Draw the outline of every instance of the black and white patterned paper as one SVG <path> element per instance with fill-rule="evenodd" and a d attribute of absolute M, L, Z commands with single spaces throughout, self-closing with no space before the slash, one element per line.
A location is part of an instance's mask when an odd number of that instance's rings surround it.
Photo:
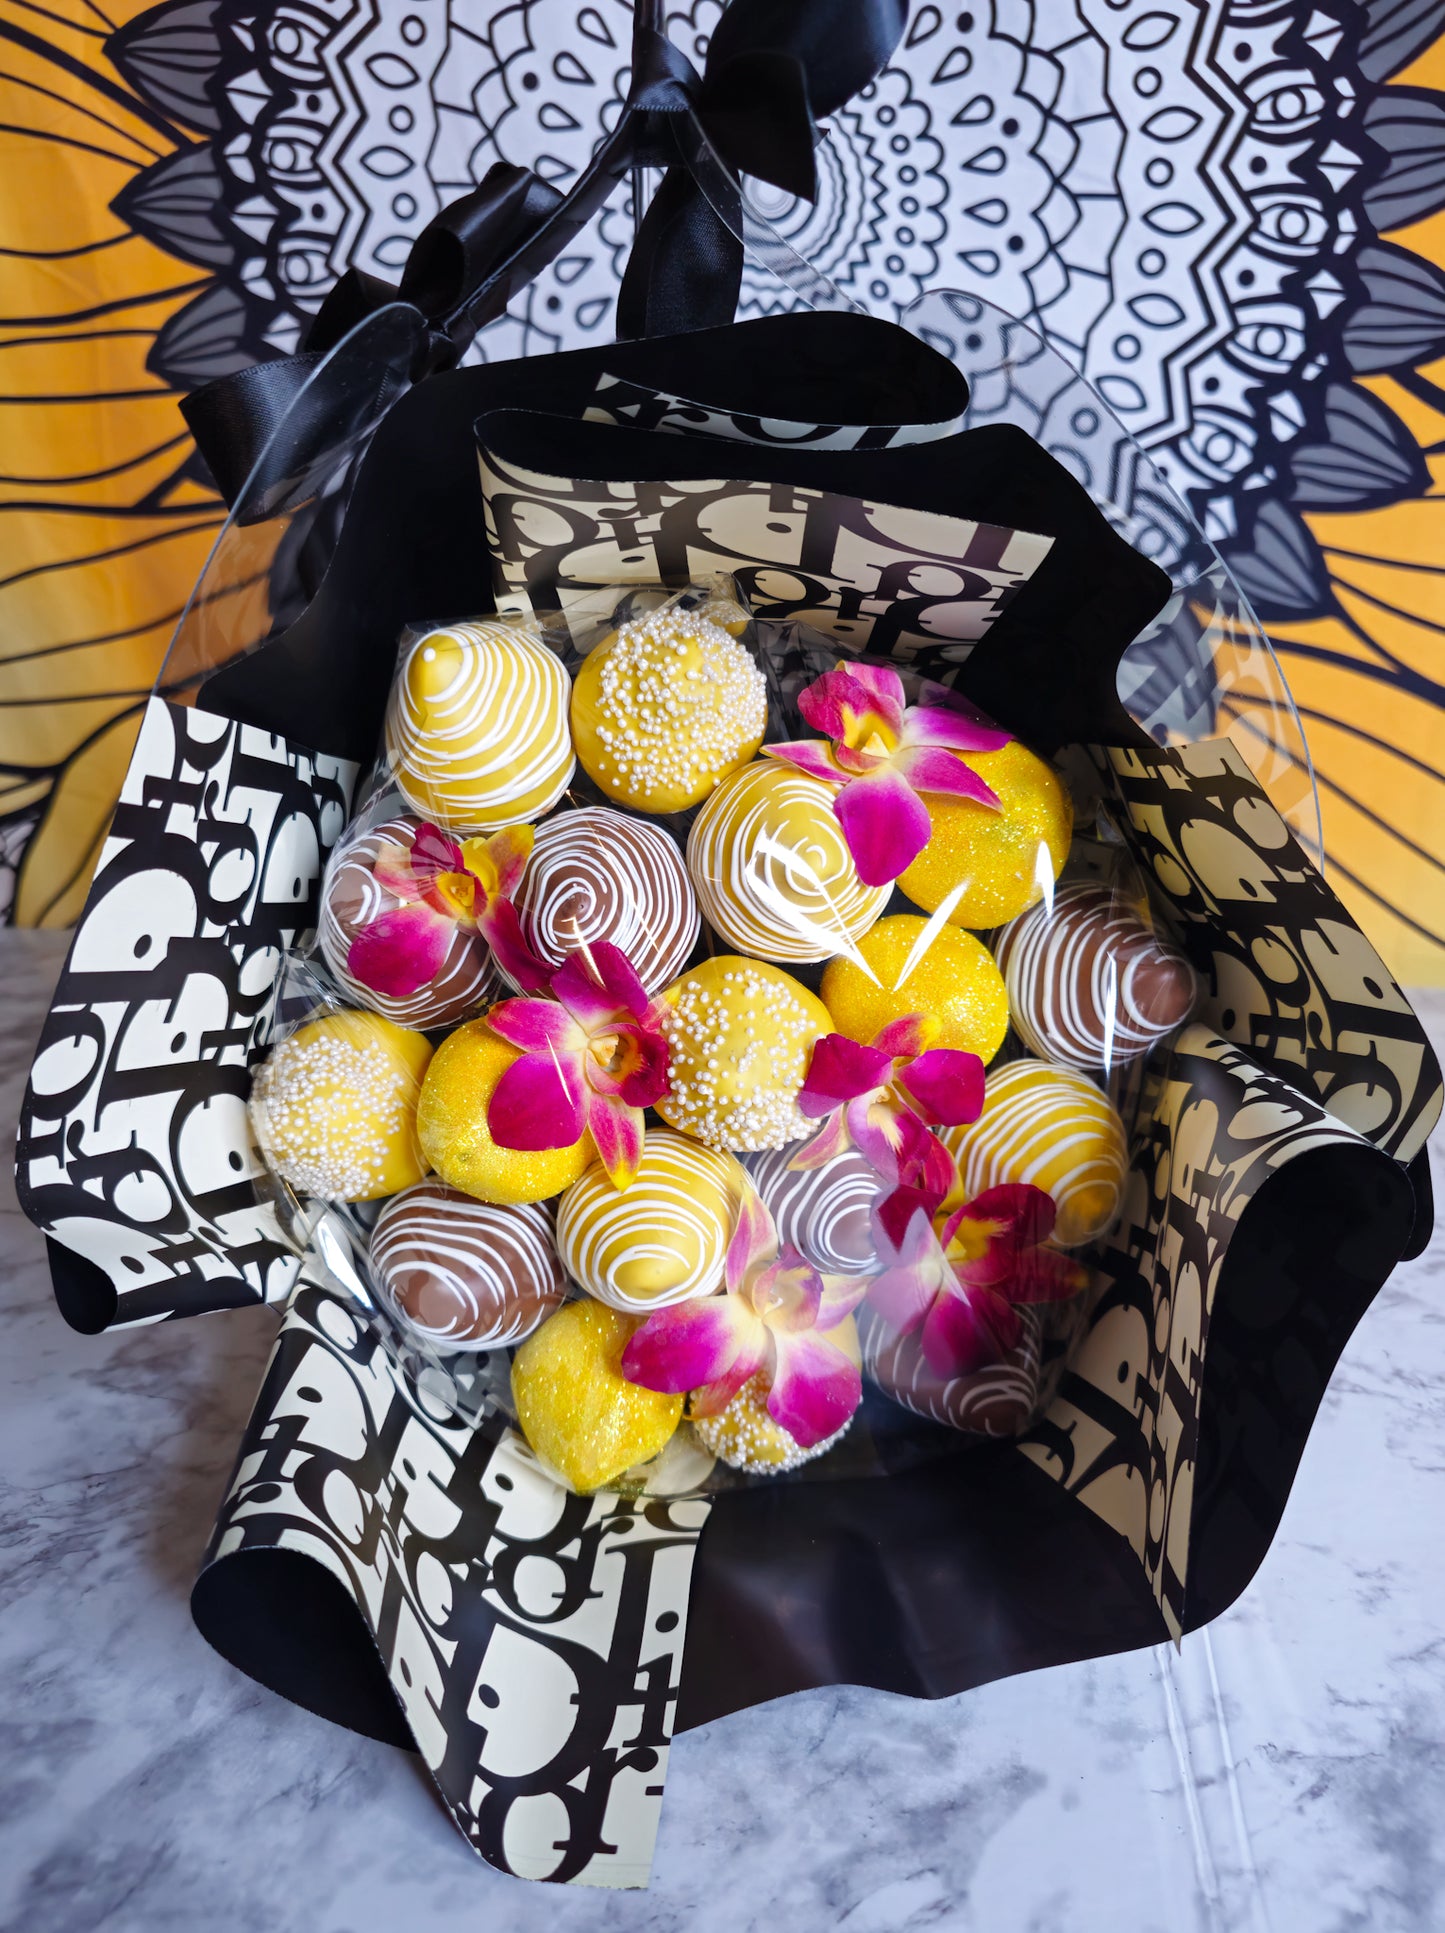
<path fill-rule="evenodd" d="M 416 1746 L 458 1827 L 487 1861 L 517 1876 L 623 1888 L 647 1884 L 676 1705 L 694 1551 L 709 1508 L 706 1498 L 576 1498 L 545 1473 L 515 1431 L 477 1429 L 417 1391 L 376 1336 L 326 1290 L 303 1280 L 289 1307 L 207 1555 L 208 1566 L 268 1549 L 300 1552 L 331 1570 L 349 1593 L 376 1645 Z"/>
<path fill-rule="evenodd" d="M 1441 1073 L 1422 1028 L 1378 956 L 1302 851 L 1231 741 L 1213 740 L 1178 748 L 1113 748 L 1096 755 L 1113 780 L 1132 852 L 1182 930 L 1203 982 L 1202 1020 L 1187 1028 L 1163 1067 L 1147 1075 L 1121 1217 L 1100 1259 L 1108 1280 L 1050 1406 L 1022 1449 L 1125 1539 L 1138 1557 L 1170 1631 L 1183 1631 L 1209 1322 L 1231 1241 L 1254 1239 L 1240 1225 L 1265 1184 L 1291 1160 L 1323 1148 L 1378 1150 L 1404 1162 L 1420 1148 L 1442 1113 Z"/>
<path fill-rule="evenodd" d="M 544 475 L 483 449 L 480 459 L 487 534 L 499 603 L 522 598 L 563 607 L 618 583 L 682 583 L 731 572 L 757 617 L 772 622 L 800 621 L 855 650 L 906 662 L 925 651 L 959 663 L 1043 562 L 1053 538 L 944 514 L 846 497 L 810 487 L 735 478 L 665 482 L 604 481 Z"/>
<path fill-rule="evenodd" d="M 22 1207 L 50 1236 L 101 1269 L 115 1287 L 117 1324 L 285 1298 L 298 1263 L 257 1183 L 262 1172 L 245 1119 L 251 1064 L 268 1040 L 282 955 L 316 924 L 318 881 L 348 816 L 357 767 L 218 716 L 151 699 L 84 911 L 41 1036 L 21 1113 L 16 1179 Z"/>
<path fill-rule="evenodd" d="M 1421 1149 L 1442 1112 L 1441 1072 L 1418 1020 L 1381 958 L 1299 845 L 1231 740 L 1213 739 L 1173 749 L 1110 749 L 1105 758 L 1130 829 L 1135 857 L 1170 904 L 1206 988 L 1203 1011 L 1212 1026 L 1260 1062 L 1318 1098 L 1329 1113 L 1385 1152 L 1406 1163 Z"/>

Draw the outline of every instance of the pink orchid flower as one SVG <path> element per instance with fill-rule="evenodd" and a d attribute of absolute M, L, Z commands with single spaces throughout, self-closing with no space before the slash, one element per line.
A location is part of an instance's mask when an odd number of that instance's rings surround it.
<path fill-rule="evenodd" d="M 833 805 L 861 881 L 879 887 L 901 876 L 930 838 L 931 822 L 920 793 L 949 793 L 1001 811 L 1000 801 L 992 789 L 955 753 L 997 751 L 1011 736 L 988 723 L 943 686 L 925 685 L 922 705 L 906 706 L 902 680 L 893 668 L 840 660 L 834 671 L 822 675 L 799 694 L 798 707 L 806 721 L 828 738 L 763 745 L 765 755 L 789 762 L 811 776 L 840 787 Z"/>
<path fill-rule="evenodd" d="M 979 1056 L 959 1050 L 929 1048 L 938 1025 L 913 1014 L 888 1024 L 866 1047 L 836 1033 L 823 1036 L 815 1045 L 797 1106 L 805 1116 L 824 1122 L 818 1134 L 791 1160 L 792 1169 L 818 1169 L 851 1147 L 856 1148 L 887 1182 L 920 1189 L 938 1205 L 955 1184 L 955 1163 L 933 1128 L 971 1123 L 982 1113 L 985 1069 Z"/>
<path fill-rule="evenodd" d="M 496 958 L 517 984 L 532 990 L 546 984 L 549 970 L 528 948 L 511 898 L 533 848 L 533 828 L 529 825 L 512 826 L 486 838 L 471 838 L 460 843 L 431 823 L 419 826 L 409 852 L 394 843 L 383 848 L 371 869 L 378 884 L 403 903 L 368 923 L 353 939 L 347 957 L 348 971 L 362 984 L 390 998 L 404 999 L 432 980 L 445 961 L 456 925 L 480 930 Z"/>
<path fill-rule="evenodd" d="M 770 1385 L 766 1406 L 770 1417 L 803 1448 L 810 1448 L 842 1429 L 861 1401 L 860 1369 L 828 1335 L 859 1305 L 866 1287 L 865 1280 L 821 1275 L 790 1246 L 780 1252 L 776 1226 L 755 1190 L 747 1188 L 725 1259 L 725 1293 L 670 1306 L 650 1316 L 633 1335 L 622 1356 L 623 1373 L 631 1382 L 666 1393 L 691 1393 L 690 1413 L 702 1417 L 721 1413 L 750 1379 L 761 1372 Z"/>
<path fill-rule="evenodd" d="M 611 942 L 596 942 L 569 956 L 550 978 L 551 998 L 513 999 L 493 1006 L 486 1019 L 495 1033 L 524 1052 L 498 1082 L 488 1108 L 488 1128 L 496 1144 L 521 1151 L 571 1146 L 587 1131 L 614 1186 L 625 1189 L 635 1176 L 643 1149 L 644 1109 L 668 1093 L 669 1048 L 660 1026 L 661 1007 L 651 1000 L 626 955 Z"/>
<path fill-rule="evenodd" d="M 971 1373 L 1003 1358 L 1019 1343 L 1022 1327 L 1017 1306 L 1068 1299 L 1087 1285 L 1089 1272 L 1070 1257 L 1045 1246 L 1055 1223 L 1055 1203 L 1049 1193 L 1029 1184 L 1009 1184 L 987 1189 L 936 1226 L 931 1199 L 915 1190 L 898 1189 L 873 1209 L 874 1235 L 884 1267 L 868 1286 L 869 1304 L 899 1333 L 921 1328 L 921 1347 L 927 1363 L 940 1377 Z"/>

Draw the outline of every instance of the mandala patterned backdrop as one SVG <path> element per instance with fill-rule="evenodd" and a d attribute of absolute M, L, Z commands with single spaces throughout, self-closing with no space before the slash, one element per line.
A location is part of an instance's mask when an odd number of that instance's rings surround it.
<path fill-rule="evenodd" d="M 1279 647 L 1312 741 L 1335 882 L 1404 980 L 1445 979 L 1445 784 L 1436 747 L 1442 722 L 1445 507 L 1434 479 L 1445 436 L 1445 106 L 1445 3 L 1432 0 L 995 0 L 961 11 L 915 2 L 905 44 L 878 82 L 834 120 L 815 205 L 771 194 L 766 210 L 798 249 L 869 310 L 891 315 L 928 287 L 968 288 L 1034 323 L 1096 383 L 1235 563 Z M 621 0 L 521 0 L 490 11 L 476 0 L 168 0 L 142 11 L 122 0 L 0 0 L 0 510 L 0 863 L 7 917 L 56 925 L 75 918 L 169 632 L 221 519 L 180 427 L 175 395 L 264 354 L 291 350 L 338 269 L 350 261 L 394 279 L 420 226 L 501 157 L 567 185 L 618 110 L 626 83 L 627 9 Z M 622 199 L 479 341 L 478 354 L 499 358 L 607 339 L 632 220 Z M 720 7 L 697 0 L 673 14 L 673 37 L 698 57 Z M 786 291 L 750 270 L 743 312 L 784 306 Z"/>

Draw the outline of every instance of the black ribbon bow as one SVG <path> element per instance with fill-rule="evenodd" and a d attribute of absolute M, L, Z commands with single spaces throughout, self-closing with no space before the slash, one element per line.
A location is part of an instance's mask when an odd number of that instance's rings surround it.
<path fill-rule="evenodd" d="M 636 0 L 631 85 L 616 126 L 566 195 L 527 169 L 501 162 L 417 236 L 398 287 L 354 268 L 340 276 L 309 329 L 302 352 L 223 377 L 182 400 L 181 409 L 214 479 L 241 523 L 257 523 L 306 502 L 335 470 L 337 462 L 411 385 L 454 365 L 471 341 L 585 226 L 629 169 L 664 166 L 664 180 L 641 222 L 618 300 L 619 336 L 656 335 L 729 323 L 735 311 L 743 269 L 741 174 L 753 175 L 803 198 L 814 198 L 817 125 L 880 72 L 904 31 L 908 0 L 732 0 L 713 35 L 701 76 L 665 35 L 663 0 Z"/>
<path fill-rule="evenodd" d="M 633 67 L 650 71 L 637 97 L 637 108 L 655 119 L 688 116 L 729 171 L 731 179 L 710 178 L 704 187 L 683 128 L 673 121 L 671 154 L 658 142 L 668 172 L 640 224 L 618 300 L 617 335 L 632 338 L 728 324 L 736 309 L 743 265 L 742 198 L 737 177 L 746 173 L 809 201 L 816 199 L 817 118 L 827 118 L 876 78 L 898 43 L 907 20 L 906 0 L 732 0 L 712 37 L 701 76 L 666 36 L 639 27 Z"/>

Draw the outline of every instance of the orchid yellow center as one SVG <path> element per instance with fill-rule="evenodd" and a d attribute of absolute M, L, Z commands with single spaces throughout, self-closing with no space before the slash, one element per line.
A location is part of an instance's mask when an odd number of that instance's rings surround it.
<path fill-rule="evenodd" d="M 860 714 L 846 713 L 844 743 L 848 748 L 867 756 L 885 759 L 890 757 L 897 748 L 898 738 L 883 719 L 873 711 Z"/>
<path fill-rule="evenodd" d="M 626 1044 L 616 1032 L 593 1034 L 588 1040 L 588 1052 L 596 1064 L 604 1071 L 614 1073 L 622 1071 L 622 1064 L 626 1056 Z"/>
<path fill-rule="evenodd" d="M 433 883 L 432 892 L 443 908 L 455 921 L 470 921 L 475 915 L 477 882 L 470 872 L 439 874 Z"/>
<path fill-rule="evenodd" d="M 967 1263 L 977 1261 L 985 1256 L 994 1238 L 1001 1231 L 998 1224 L 980 1220 L 965 1219 L 960 1221 L 948 1244 L 947 1255 L 951 1263 Z"/>
<path fill-rule="evenodd" d="M 614 1079 L 621 1080 L 637 1072 L 644 1065 L 644 1057 L 639 1042 L 630 1034 L 624 1031 L 605 1031 L 589 1037 L 587 1051 L 598 1070 Z"/>

